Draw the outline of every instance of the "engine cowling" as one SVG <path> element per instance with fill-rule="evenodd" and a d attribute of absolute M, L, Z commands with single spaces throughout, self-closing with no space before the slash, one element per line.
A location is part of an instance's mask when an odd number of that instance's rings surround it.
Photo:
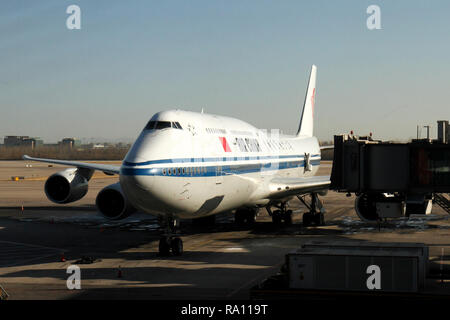
<path fill-rule="evenodd" d="M 101 214 L 105 217 L 111 220 L 120 220 L 126 218 L 137 210 L 133 207 L 124 194 L 119 182 L 106 187 L 99 192 L 96 199 L 96 205 Z"/>
<path fill-rule="evenodd" d="M 70 168 L 54 174 L 47 179 L 44 189 L 49 200 L 59 204 L 63 204 L 73 202 L 78 200 L 85 196 L 88 191 L 88 181 L 92 174 L 90 171 L 84 172 L 77 168 Z"/>

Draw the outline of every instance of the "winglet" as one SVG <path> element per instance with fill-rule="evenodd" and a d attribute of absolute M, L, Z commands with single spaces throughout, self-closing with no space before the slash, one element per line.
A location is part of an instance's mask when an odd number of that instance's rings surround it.
<path fill-rule="evenodd" d="M 313 136 L 313 129 L 314 107 L 315 100 L 316 82 L 316 78 L 317 68 L 314 64 L 312 66 L 308 86 L 306 94 L 301 118 L 298 131 L 296 136 L 306 136 L 310 137 Z"/>

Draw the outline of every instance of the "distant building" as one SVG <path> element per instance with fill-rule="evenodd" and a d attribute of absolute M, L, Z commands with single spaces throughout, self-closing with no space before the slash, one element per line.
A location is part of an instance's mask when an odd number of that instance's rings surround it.
<path fill-rule="evenodd" d="M 70 148 L 71 149 L 77 147 L 79 147 L 81 144 L 80 140 L 78 140 L 74 138 L 63 138 L 58 144 L 62 147 Z"/>
<path fill-rule="evenodd" d="M 131 145 L 128 143 L 124 143 L 120 142 L 116 144 L 115 147 L 118 148 L 122 149 L 126 149 L 130 148 Z"/>
<path fill-rule="evenodd" d="M 450 126 L 449 121 L 445 120 L 439 120 L 441 121 L 437 121 L 438 125 L 438 140 L 444 143 L 450 143 Z"/>
<path fill-rule="evenodd" d="M 30 139 L 29 138 L 28 136 L 5 136 L 4 139 L 4 145 L 7 147 L 19 146 L 23 144 L 26 139 Z"/>
<path fill-rule="evenodd" d="M 38 146 L 43 145 L 43 140 L 37 137 L 21 136 L 5 136 L 4 141 L 4 146 L 7 147 L 30 147 L 34 149 L 34 148 Z"/>

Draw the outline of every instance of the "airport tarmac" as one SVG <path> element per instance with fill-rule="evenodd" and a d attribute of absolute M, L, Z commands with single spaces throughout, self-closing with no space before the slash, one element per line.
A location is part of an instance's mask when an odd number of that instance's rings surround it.
<path fill-rule="evenodd" d="M 327 211 L 326 226 L 303 228 L 301 222 L 301 213 L 306 209 L 296 200 L 289 204 L 294 211 L 294 225 L 287 227 L 274 227 L 265 210 L 261 210 L 252 229 L 234 225 L 232 216 L 226 214 L 218 216 L 216 225 L 204 227 L 197 226 L 188 221 L 182 223 L 184 246 L 185 253 L 180 257 L 158 257 L 159 232 L 156 219 L 149 215 L 137 214 L 121 221 L 108 221 L 97 214 L 94 206 L 96 194 L 104 187 L 116 182 L 117 178 L 98 173 L 91 179 L 89 193 L 81 200 L 67 205 L 56 205 L 47 200 L 43 187 L 47 176 L 65 168 L 61 166 L 22 161 L 0 161 L 0 284 L 12 299 L 248 299 L 251 287 L 279 270 L 283 264 L 285 254 L 297 248 L 304 242 L 318 239 L 326 241 L 422 242 L 430 247 L 430 271 L 432 276 L 427 282 L 427 292 L 450 293 L 450 216 L 436 206 L 432 215 L 408 219 L 397 219 L 379 226 L 360 222 L 353 209 L 354 198 L 332 191 L 322 198 Z M 81 269 L 81 290 L 69 290 L 66 285 L 68 265 L 77 264 Z M 331 162 L 324 162 L 319 175 L 330 174 Z M 91 257 L 96 260 L 92 263 L 82 263 L 81 257 Z M 12 177 L 24 177 L 14 182 Z"/>

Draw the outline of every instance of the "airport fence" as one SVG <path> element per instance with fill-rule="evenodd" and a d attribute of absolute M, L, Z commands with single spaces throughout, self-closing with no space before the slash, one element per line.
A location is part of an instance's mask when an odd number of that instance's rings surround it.
<path fill-rule="evenodd" d="M 45 146 L 33 148 L 29 147 L 10 147 L 0 146 L 0 160 L 20 160 L 24 154 L 34 157 L 58 159 L 71 160 L 122 160 L 125 156 L 129 148 L 120 148 L 112 147 L 97 149 L 80 149 L 72 148 L 50 147 Z"/>

